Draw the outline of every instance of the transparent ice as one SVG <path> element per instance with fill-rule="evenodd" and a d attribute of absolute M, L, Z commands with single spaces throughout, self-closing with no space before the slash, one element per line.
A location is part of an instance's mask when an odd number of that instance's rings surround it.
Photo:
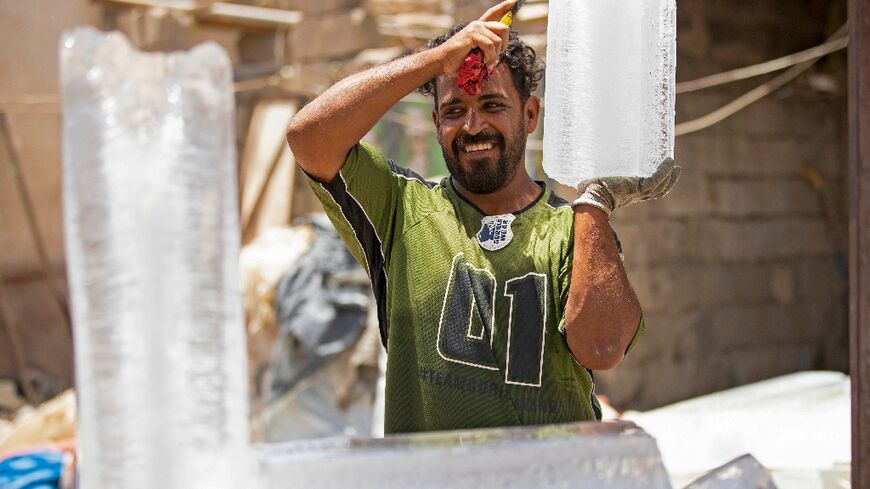
<path fill-rule="evenodd" d="M 689 485 L 684 489 L 778 489 L 768 472 L 752 455 L 747 454 L 711 471 Z"/>
<path fill-rule="evenodd" d="M 581 423 L 535 427 L 488 429 L 396 435 L 381 439 L 325 439 L 255 445 L 254 456 L 261 471 L 263 488 L 372 489 L 391 488 L 414 489 L 530 489 L 671 489 L 654 440 L 631 422 L 611 423 Z"/>
<path fill-rule="evenodd" d="M 543 160 L 545 173 L 564 184 L 574 186 L 585 178 L 609 176 L 650 176 L 663 159 L 673 156 L 674 132 L 676 37 L 676 0 L 550 0 L 549 13 L 544 123 Z"/>
<path fill-rule="evenodd" d="M 247 488 L 248 442 L 246 356 L 239 288 L 238 256 L 239 240 L 231 65 L 224 51 L 215 44 L 204 44 L 188 52 L 152 55 L 136 51 L 121 35 L 82 28 L 66 33 L 60 44 L 63 102 L 63 193 L 66 252 L 73 313 L 79 421 L 80 475 L 82 488 Z"/>

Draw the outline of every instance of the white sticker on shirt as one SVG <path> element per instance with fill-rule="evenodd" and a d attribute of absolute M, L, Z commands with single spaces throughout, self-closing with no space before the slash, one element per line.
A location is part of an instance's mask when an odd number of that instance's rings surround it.
<path fill-rule="evenodd" d="M 512 223 L 517 217 L 512 214 L 495 215 L 482 217 L 482 225 L 480 230 L 477 234 L 477 238 L 480 245 L 483 249 L 490 251 L 496 251 L 501 249 L 508 245 L 513 238 Z"/>

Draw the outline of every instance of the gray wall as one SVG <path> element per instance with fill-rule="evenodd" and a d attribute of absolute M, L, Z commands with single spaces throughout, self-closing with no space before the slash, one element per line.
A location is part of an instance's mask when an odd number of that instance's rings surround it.
<path fill-rule="evenodd" d="M 597 373 L 598 387 L 617 406 L 643 409 L 794 371 L 809 369 L 848 369 L 846 277 L 837 271 L 837 252 L 846 256 L 846 118 L 845 51 L 829 56 L 792 83 L 716 126 L 676 139 L 676 161 L 685 168 L 680 183 L 666 200 L 617 211 L 613 223 L 623 242 L 627 270 L 644 308 L 647 328 L 643 340 L 618 370 Z M 774 2 L 719 0 L 678 0 L 678 82 L 771 59 L 820 44 L 845 20 L 845 1 L 786 0 Z M 678 123 L 706 114 L 771 77 L 767 76 L 677 97 Z M 825 188 L 818 193 L 800 173 L 805 165 L 820 172 Z"/>

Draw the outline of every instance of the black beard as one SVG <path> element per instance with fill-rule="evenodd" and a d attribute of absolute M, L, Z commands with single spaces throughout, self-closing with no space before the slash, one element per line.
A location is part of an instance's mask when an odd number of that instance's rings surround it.
<path fill-rule="evenodd" d="M 442 146 L 442 153 L 447 167 L 451 175 L 464 189 L 476 194 L 487 194 L 492 193 L 504 187 L 513 177 L 517 171 L 525 149 L 525 135 L 521 124 L 514 135 L 512 144 L 508 147 L 502 135 L 495 131 L 482 132 L 475 135 L 463 134 L 457 137 L 451 145 L 452 153 L 448 152 L 446 147 Z M 471 172 L 466 172 L 458 161 L 458 156 L 463 146 L 482 143 L 492 143 L 494 148 L 499 149 L 499 156 L 494 165 L 485 164 L 476 166 Z"/>

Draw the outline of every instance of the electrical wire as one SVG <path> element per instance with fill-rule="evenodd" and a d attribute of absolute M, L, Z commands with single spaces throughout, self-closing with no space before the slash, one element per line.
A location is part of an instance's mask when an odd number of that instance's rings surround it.
<path fill-rule="evenodd" d="M 705 129 L 733 115 L 793 80 L 824 56 L 846 48 L 848 44 L 848 23 L 845 23 L 823 44 L 762 63 L 715 74 L 689 81 L 677 83 L 675 89 L 677 94 L 688 93 L 789 68 L 786 72 L 757 87 L 707 115 L 675 125 L 675 135 L 680 136 Z M 0 112 L 11 113 L 59 113 L 59 98 L 55 95 L 27 95 L 22 97 L 7 99 L 0 99 Z M 284 79 L 279 75 L 270 75 L 264 77 L 236 82 L 234 86 L 235 92 L 255 91 L 271 87 L 290 92 L 297 92 L 283 86 Z M 398 120 L 392 116 L 394 121 L 404 125 L 419 127 L 417 122 L 410 123 L 405 117 Z M 33 106 L 44 106 L 39 110 Z"/>
<path fill-rule="evenodd" d="M 787 84 L 816 63 L 820 57 L 815 57 L 792 66 L 785 72 L 749 91 L 731 102 L 704 116 L 675 125 L 675 136 L 681 136 L 707 128 L 731 116 L 767 95 Z M 848 32 L 848 22 L 842 26 L 829 38 L 828 42 L 841 38 Z"/>
<path fill-rule="evenodd" d="M 676 83 L 675 90 L 677 94 L 686 93 L 766 74 L 781 70 L 797 64 L 816 59 L 848 47 L 848 36 L 843 36 L 806 50 L 762 63 L 712 75 L 689 81 Z"/>

